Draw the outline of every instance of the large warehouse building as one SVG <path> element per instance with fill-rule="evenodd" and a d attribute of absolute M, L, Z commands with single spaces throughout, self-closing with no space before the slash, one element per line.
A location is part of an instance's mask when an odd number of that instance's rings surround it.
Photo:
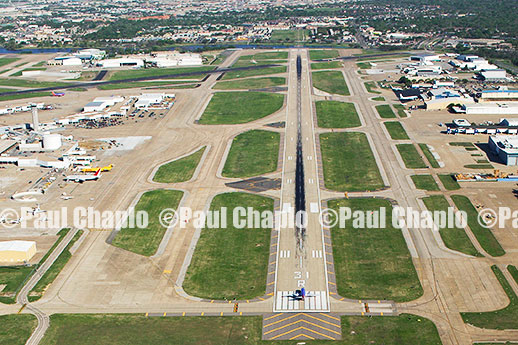
<path fill-rule="evenodd" d="M 5 263 L 20 263 L 27 262 L 37 253 L 36 246 L 36 242 L 32 241 L 21 241 L 18 240 L 14 241 L 10 241 L 0 242 L 0 262 Z"/>
<path fill-rule="evenodd" d="M 507 165 L 514 166 L 518 165 L 518 138 L 514 136 L 513 137 L 507 136 L 503 136 L 500 135 L 496 136 L 490 136 L 488 143 L 491 151 L 498 155 L 502 162 Z"/>

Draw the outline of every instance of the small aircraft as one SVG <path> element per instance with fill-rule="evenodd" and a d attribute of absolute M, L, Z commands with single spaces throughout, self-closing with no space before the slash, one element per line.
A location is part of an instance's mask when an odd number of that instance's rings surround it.
<path fill-rule="evenodd" d="M 294 300 L 303 300 L 307 297 L 313 297 L 315 296 L 306 294 L 306 291 L 304 287 L 303 287 L 299 290 L 294 290 L 296 291 L 292 294 L 282 296 L 285 297 L 290 298 Z"/>
<path fill-rule="evenodd" d="M 61 97 L 65 95 L 65 93 L 63 92 L 56 92 L 52 91 L 52 96 L 57 97 Z"/>
<path fill-rule="evenodd" d="M 75 175 L 70 175 L 65 177 L 64 181 L 69 181 L 81 183 L 92 180 L 97 180 L 100 178 L 101 174 L 101 170 L 100 168 L 95 172 L 95 174 Z"/>

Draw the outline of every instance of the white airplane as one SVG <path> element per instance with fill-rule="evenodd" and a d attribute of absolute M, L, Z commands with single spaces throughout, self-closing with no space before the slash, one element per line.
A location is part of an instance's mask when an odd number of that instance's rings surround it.
<path fill-rule="evenodd" d="M 64 181 L 69 181 L 81 183 L 92 180 L 97 180 L 100 178 L 101 174 L 101 170 L 100 168 L 94 173 L 96 174 L 75 175 L 70 175 L 65 177 Z"/>

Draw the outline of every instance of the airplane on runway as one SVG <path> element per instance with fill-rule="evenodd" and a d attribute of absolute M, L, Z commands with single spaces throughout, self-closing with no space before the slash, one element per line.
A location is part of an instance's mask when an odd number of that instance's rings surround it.
<path fill-rule="evenodd" d="M 65 95 L 65 93 L 63 92 L 56 92 L 52 91 L 52 96 L 57 97 L 61 97 Z"/>
<path fill-rule="evenodd" d="M 288 295 L 284 295 L 283 297 L 291 298 L 294 300 L 303 300 L 307 297 L 314 297 L 316 296 L 306 294 L 306 291 L 304 287 L 303 287 L 299 290 L 295 290 L 295 293 Z"/>
<path fill-rule="evenodd" d="M 65 177 L 66 182 L 67 181 L 71 181 L 75 182 L 82 183 L 86 181 L 93 180 L 97 180 L 100 178 L 101 174 L 101 169 L 99 168 L 96 172 L 95 174 L 75 175 L 70 175 Z"/>

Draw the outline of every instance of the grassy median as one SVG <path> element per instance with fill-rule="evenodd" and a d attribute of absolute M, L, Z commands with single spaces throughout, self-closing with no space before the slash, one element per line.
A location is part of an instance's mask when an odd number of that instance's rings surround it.
<path fill-rule="evenodd" d="M 340 55 L 339 54 L 337 50 L 327 49 L 322 49 L 320 50 L 310 50 L 309 53 L 310 59 L 313 60 L 327 59 L 336 58 Z"/>
<path fill-rule="evenodd" d="M 284 100 L 284 95 L 262 92 L 219 92 L 214 94 L 199 121 L 200 124 L 216 125 L 219 124 L 238 124 L 250 122 L 267 116 L 279 110 L 283 106 Z"/>
<path fill-rule="evenodd" d="M 484 250 L 490 255 L 495 257 L 504 255 L 505 252 L 491 230 L 491 229 L 481 225 L 478 220 L 479 214 L 475 207 L 473 205 L 468 197 L 461 195 L 452 195 L 451 197 L 458 209 L 467 213 L 467 220 L 469 227 L 477 239 L 477 240 Z"/>
<path fill-rule="evenodd" d="M 445 189 L 450 190 L 457 190 L 461 188 L 461 187 L 452 174 L 439 174 L 438 176 Z"/>
<path fill-rule="evenodd" d="M 355 108 L 354 103 L 341 102 L 337 101 L 319 101 L 315 102 L 318 126 L 322 128 L 349 128 L 361 126 L 361 122 Z"/>
<path fill-rule="evenodd" d="M 373 215 L 372 211 L 377 211 L 385 207 L 387 217 L 385 226 L 381 228 L 354 228 L 352 221 L 346 221 L 344 229 L 337 226 L 333 227 L 331 231 L 338 293 L 342 296 L 357 299 L 391 299 L 399 302 L 413 300 L 422 295 L 423 291 L 401 230 L 392 227 L 391 214 L 392 204 L 387 200 L 372 198 L 336 199 L 328 202 L 329 207 L 338 211 L 340 207 L 347 207 L 353 211 L 360 211 L 368 215 Z"/>
<path fill-rule="evenodd" d="M 346 96 L 350 95 L 348 88 L 343 75 L 341 71 L 319 71 L 317 72 L 312 72 L 313 86 L 318 89 L 331 94 L 336 94 Z"/>
<path fill-rule="evenodd" d="M 320 135 L 320 145 L 321 149 L 323 166 L 325 187 L 332 190 L 339 191 L 356 191 L 375 190 L 385 187 L 374 156 L 369 143 L 365 134 L 356 132 L 343 132 L 341 133 L 328 133 Z"/>
<path fill-rule="evenodd" d="M 419 189 L 429 191 L 438 191 L 440 190 L 438 185 L 432 175 L 412 175 L 411 178 L 415 185 L 417 189 Z"/>
<path fill-rule="evenodd" d="M 288 70 L 286 66 L 275 66 L 273 67 L 269 67 L 253 69 L 234 71 L 226 72 L 223 77 L 222 80 L 233 79 L 244 78 L 249 77 L 265 75 L 270 75 L 284 73 Z"/>
<path fill-rule="evenodd" d="M 226 206 L 228 223 L 226 227 L 204 228 L 201 233 L 190 265 L 187 271 L 183 287 L 188 294 L 199 297 L 211 299 L 250 299 L 264 294 L 268 264 L 271 227 L 263 227 L 264 224 L 259 224 L 260 228 L 236 228 L 232 217 L 234 208 L 239 207 L 251 208 L 259 212 L 268 211 L 273 212 L 273 199 L 253 194 L 237 192 L 215 195 L 210 207 L 211 210 L 219 210 Z"/>
<path fill-rule="evenodd" d="M 112 245 L 139 254 L 146 256 L 154 255 L 157 250 L 167 229 L 159 223 L 159 217 L 160 213 L 163 209 L 170 208 L 177 209 L 184 192 L 176 190 L 159 189 L 146 192 L 143 194 L 135 207 L 135 212 L 141 211 L 147 211 L 149 223 L 147 228 L 141 229 L 137 227 L 128 227 L 122 228 L 112 241 Z"/>
<path fill-rule="evenodd" d="M 213 88 L 213 89 L 224 90 L 241 90 L 258 89 L 270 87 L 281 86 L 286 84 L 286 79 L 283 77 L 266 77 L 262 78 L 254 78 L 238 80 L 217 82 Z"/>
<path fill-rule="evenodd" d="M 0 316 L 0 344 L 5 345 L 24 345 L 36 327 L 38 322 L 35 316 L 30 314 L 14 314 L 10 315 L 4 315 Z"/>
<path fill-rule="evenodd" d="M 268 345 L 274 342 L 262 340 L 262 316 L 186 317 L 146 317 L 141 314 L 53 314 L 51 318 L 51 325 L 42 340 L 41 345 L 67 345 L 72 344 L 93 345 L 104 344 L 119 345 L 126 344 L 143 345 L 168 344 L 199 345 Z M 329 340 L 311 340 L 307 344 L 316 345 L 374 345 L 378 344 L 391 345 L 415 344 L 424 345 L 442 345 L 435 325 L 429 320 L 419 316 L 404 314 L 393 317 L 341 316 L 342 340 L 330 342 Z M 280 345 L 294 345 L 297 341 L 274 341 Z"/>
<path fill-rule="evenodd" d="M 396 118 L 396 116 L 393 111 L 389 105 L 379 105 L 375 107 L 378 113 L 381 118 Z"/>
<path fill-rule="evenodd" d="M 448 248 L 470 255 L 479 257 L 482 256 L 476 249 L 463 228 L 459 228 L 454 226 L 450 227 L 446 226 L 443 228 L 439 229 L 441 237 L 444 243 Z M 433 195 L 422 199 L 428 210 L 432 212 L 439 211 L 447 212 L 448 208 L 451 206 L 443 195 Z"/>
<path fill-rule="evenodd" d="M 384 122 L 384 124 L 390 136 L 393 140 L 409 140 L 408 134 L 407 133 L 401 123 L 397 121 L 386 121 L 388 122 Z"/>
<path fill-rule="evenodd" d="M 251 130 L 240 134 L 234 138 L 232 145 L 227 157 L 222 173 L 224 177 L 241 178 L 250 177 L 272 172 L 276 170 L 278 161 L 280 141 L 280 134 L 275 132 L 262 130 Z"/>
<path fill-rule="evenodd" d="M 191 179 L 202 157 L 206 147 L 202 147 L 202 148 L 195 152 L 187 156 L 170 162 L 165 164 L 161 165 L 153 177 L 153 181 L 161 183 L 176 183 L 183 182 L 187 181 Z"/>
<path fill-rule="evenodd" d="M 397 144 L 396 146 L 407 169 L 414 169 L 427 168 L 427 166 L 418 152 L 416 148 L 413 144 Z"/>
<path fill-rule="evenodd" d="M 440 168 L 440 166 L 436 159 L 432 153 L 428 145 L 423 143 L 419 143 L 421 144 L 418 144 L 426 158 L 430 164 L 433 168 Z"/>
<path fill-rule="evenodd" d="M 152 77 L 171 76 L 170 78 L 179 79 L 185 79 L 200 80 L 204 78 L 206 74 L 198 74 L 187 76 L 182 76 L 176 77 L 175 75 L 179 74 L 195 72 L 202 72 L 214 70 L 215 66 L 203 66 L 201 67 L 185 67 L 163 68 L 153 68 L 137 69 L 121 70 L 111 73 L 109 80 L 120 80 L 136 78 L 148 77 Z"/>

